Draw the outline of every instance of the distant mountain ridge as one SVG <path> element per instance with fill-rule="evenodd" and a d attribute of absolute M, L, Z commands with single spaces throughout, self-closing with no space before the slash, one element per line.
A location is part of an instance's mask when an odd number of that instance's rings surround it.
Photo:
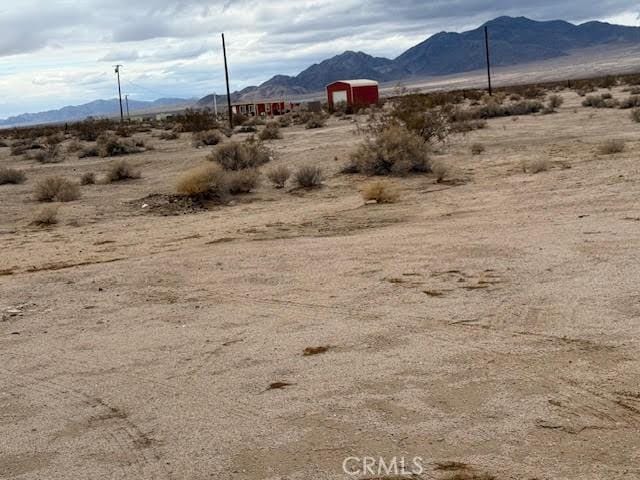
<path fill-rule="evenodd" d="M 69 122 L 82 120 L 88 117 L 107 117 L 119 115 L 120 109 L 118 98 L 108 100 L 98 100 L 76 106 L 67 106 L 60 109 L 34 113 L 27 113 L 10 117 L 4 120 L 0 120 L 0 126 L 21 126 L 50 123 Z M 140 111 L 163 107 L 190 105 L 196 101 L 192 100 L 177 98 L 163 98 L 153 101 L 140 101 L 129 99 L 129 109 L 131 114 Z"/>
<path fill-rule="evenodd" d="M 383 82 L 405 80 L 415 77 L 446 75 L 468 72 L 485 67 L 484 25 L 489 29 L 492 63 L 494 67 L 515 65 L 565 56 L 572 50 L 614 43 L 640 43 L 640 27 L 623 26 L 594 21 L 576 25 L 561 20 L 537 21 L 522 17 L 503 16 L 490 21 L 476 29 L 460 33 L 440 32 L 404 52 L 393 60 L 371 56 L 363 52 L 348 51 L 313 65 L 295 76 L 277 75 L 259 86 L 247 88 L 235 94 L 236 99 L 254 100 L 260 98 L 269 98 L 303 94 L 323 90 L 326 84 L 340 79 L 367 78 Z M 202 102 L 198 104 L 202 106 L 208 102 Z"/>

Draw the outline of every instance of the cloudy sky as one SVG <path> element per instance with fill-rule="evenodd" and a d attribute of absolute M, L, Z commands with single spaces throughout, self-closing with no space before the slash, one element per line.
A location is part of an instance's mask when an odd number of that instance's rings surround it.
<path fill-rule="evenodd" d="M 314 63 L 347 50 L 361 50 L 374 55 L 395 57 L 407 48 L 442 30 L 457 31 L 467 30 L 499 15 L 526 16 L 539 20 L 562 18 L 576 23 L 596 19 L 640 27 L 639 7 L 636 0 L 572 0 L 565 2 L 553 0 L 281 0 L 0 0 L 0 118 L 29 111 L 38 111 L 115 96 L 115 78 L 112 65 L 122 63 L 123 91 L 136 99 L 147 100 L 170 96 L 199 97 L 214 91 L 223 92 L 224 79 L 219 32 L 226 31 L 233 90 L 260 83 L 277 73 L 294 74 Z"/>

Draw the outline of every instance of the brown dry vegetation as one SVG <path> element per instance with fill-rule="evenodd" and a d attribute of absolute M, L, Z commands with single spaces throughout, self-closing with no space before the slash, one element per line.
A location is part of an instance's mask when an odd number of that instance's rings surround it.
<path fill-rule="evenodd" d="M 80 198 L 80 190 L 78 185 L 62 177 L 55 176 L 45 178 L 37 182 L 35 186 L 34 197 L 37 201 L 44 202 L 50 202 L 54 201 L 63 202 L 68 202 L 76 200 Z"/>

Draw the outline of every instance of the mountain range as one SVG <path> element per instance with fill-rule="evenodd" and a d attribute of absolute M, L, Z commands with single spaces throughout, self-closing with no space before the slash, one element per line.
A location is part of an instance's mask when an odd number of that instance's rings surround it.
<path fill-rule="evenodd" d="M 277 75 L 260 85 L 246 88 L 238 93 L 239 98 L 246 99 L 268 98 L 322 91 L 327 84 L 340 79 L 365 78 L 386 82 L 462 73 L 480 69 L 486 66 L 484 28 L 488 28 L 490 42 L 492 66 L 497 67 L 550 59 L 568 55 L 571 51 L 595 46 L 611 44 L 640 44 L 640 27 L 629 27 L 594 21 L 576 25 L 562 20 L 546 21 L 536 21 L 523 17 L 511 17 L 503 16 L 490 21 L 476 29 L 460 33 L 442 32 L 434 35 L 393 59 L 374 57 L 362 52 L 348 51 L 310 67 L 295 76 Z M 208 104 L 206 98 L 201 100 L 200 105 Z"/>
<path fill-rule="evenodd" d="M 503 16 L 490 21 L 476 29 L 460 33 L 441 32 L 432 36 L 393 59 L 372 56 L 362 52 L 348 51 L 309 67 L 295 76 L 277 75 L 258 86 L 251 86 L 232 94 L 232 101 L 265 99 L 322 92 L 327 84 L 340 79 L 366 78 L 386 82 L 416 79 L 441 75 L 451 75 L 485 68 L 484 26 L 488 27 L 493 67 L 508 66 L 556 58 L 568 55 L 573 51 L 595 46 L 640 44 L 640 27 L 629 27 L 594 21 L 578 25 L 559 20 L 549 21 L 536 21 L 523 17 L 516 18 Z M 0 121 L 0 126 L 21 125 L 73 121 L 92 116 L 116 116 L 119 112 L 118 100 L 97 100 L 87 104 L 33 114 L 23 114 Z M 130 111 L 135 111 L 182 106 L 213 107 L 213 95 L 208 95 L 198 101 L 168 98 L 149 102 L 130 101 Z M 226 96 L 216 96 L 219 105 L 226 104 Z"/>

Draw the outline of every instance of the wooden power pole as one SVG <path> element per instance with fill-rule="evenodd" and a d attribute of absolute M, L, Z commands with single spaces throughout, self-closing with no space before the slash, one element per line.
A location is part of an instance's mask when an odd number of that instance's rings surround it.
<path fill-rule="evenodd" d="M 121 123 L 124 123 L 124 114 L 123 110 L 122 97 L 120 79 L 120 67 L 123 65 L 115 65 L 115 72 L 117 76 L 118 87 L 119 99 L 120 115 L 120 119 Z"/>
<path fill-rule="evenodd" d="M 492 91 L 491 72 L 490 53 L 489 44 L 488 27 L 486 26 L 484 27 L 485 39 L 486 61 L 487 67 L 488 89 L 489 95 L 492 96 Z"/>
<path fill-rule="evenodd" d="M 231 101 L 230 93 L 229 76 L 227 60 L 226 48 L 225 39 L 224 33 L 222 33 L 222 40 L 224 61 L 225 73 L 226 84 L 227 98 L 228 110 L 229 124 L 231 129 L 233 129 L 233 115 Z"/>

